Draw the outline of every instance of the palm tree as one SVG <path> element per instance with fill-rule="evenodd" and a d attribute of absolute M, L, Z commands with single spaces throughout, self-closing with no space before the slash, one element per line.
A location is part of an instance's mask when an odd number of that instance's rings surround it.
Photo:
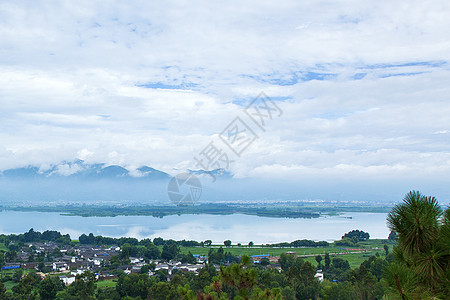
<path fill-rule="evenodd" d="M 450 248 L 450 228 L 449 209 L 444 214 L 435 197 L 427 197 L 416 191 L 411 191 L 405 197 L 403 203 L 395 206 L 389 214 L 387 218 L 388 227 L 398 235 L 398 243 L 393 252 L 395 262 L 386 269 L 385 278 L 392 291 L 396 291 L 398 296 L 402 299 L 407 299 L 405 290 L 414 295 L 443 295 L 448 296 Z M 408 272 L 412 276 L 405 276 Z M 410 287 L 415 287 L 413 292 Z"/>

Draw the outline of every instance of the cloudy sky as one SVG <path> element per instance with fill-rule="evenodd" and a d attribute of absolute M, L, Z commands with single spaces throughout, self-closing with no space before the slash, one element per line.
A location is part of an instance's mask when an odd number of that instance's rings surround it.
<path fill-rule="evenodd" d="M 450 177 L 450 3 L 446 1 L 354 1 L 226 1 L 39 1 L 0 1 L 0 170 L 31 165 L 44 169 L 64 161 L 84 160 L 89 163 L 118 164 L 131 170 L 144 164 L 171 173 L 187 168 L 195 168 L 195 158 L 213 141 L 233 161 L 227 168 L 239 178 L 327 178 L 377 180 L 436 180 L 447 184 Z M 238 158 L 222 143 L 218 136 L 238 116 L 259 136 Z M 263 131 L 242 112 L 261 91 L 270 97 L 283 113 L 272 118 Z"/>

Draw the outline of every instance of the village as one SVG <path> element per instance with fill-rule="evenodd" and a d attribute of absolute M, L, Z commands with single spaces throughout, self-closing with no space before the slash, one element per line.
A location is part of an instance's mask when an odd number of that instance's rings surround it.
<path fill-rule="evenodd" d="M 35 270 L 36 274 L 44 278 L 49 275 L 58 276 L 67 287 L 75 281 L 76 275 L 80 275 L 86 271 L 92 271 L 98 281 L 116 279 L 119 270 L 126 274 L 137 273 L 148 273 L 149 276 L 159 276 L 161 273 L 166 275 L 168 282 L 178 272 L 186 273 L 191 272 L 196 275 L 208 262 L 207 256 L 192 254 L 195 259 L 195 263 L 188 263 L 175 259 L 168 260 L 160 259 L 149 259 L 142 257 L 129 257 L 124 264 L 119 265 L 113 269 L 110 268 L 111 262 L 120 255 L 121 249 L 119 246 L 110 246 L 78 245 L 73 247 L 68 245 L 63 245 L 53 242 L 44 242 L 40 243 L 26 243 L 16 257 L 14 262 L 8 262 L 3 265 L 1 275 L 2 277 L 14 274 L 18 270 L 26 271 Z M 262 264 L 269 268 L 281 270 L 280 264 L 278 262 L 280 256 L 260 255 L 253 255 L 251 257 L 254 264 Z M 58 253 L 57 257 L 53 257 L 50 261 L 30 261 L 30 254 L 39 255 L 45 255 L 46 258 L 50 257 L 49 252 L 53 254 Z M 323 280 L 323 273 L 319 270 L 316 275 L 319 280 Z M 217 271 L 221 267 L 217 264 L 213 264 Z M 297 252 L 285 252 L 289 254 L 296 256 Z"/>

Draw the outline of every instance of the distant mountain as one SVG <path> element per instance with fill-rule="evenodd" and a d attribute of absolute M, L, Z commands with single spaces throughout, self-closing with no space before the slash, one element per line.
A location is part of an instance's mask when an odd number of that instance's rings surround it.
<path fill-rule="evenodd" d="M 34 177 L 38 176 L 39 172 L 39 168 L 30 166 L 30 167 L 21 168 L 11 169 L 5 170 L 2 174 L 3 177 L 15 177 L 13 178 L 23 177 L 27 178 Z"/>
<path fill-rule="evenodd" d="M 98 179 L 127 178 L 159 180 L 169 179 L 171 176 L 167 173 L 155 169 L 147 166 L 143 166 L 131 172 L 123 167 L 117 165 L 95 164 L 86 164 L 84 161 L 78 160 L 73 162 L 63 162 L 60 164 L 51 166 L 50 168 L 43 170 L 35 166 L 31 166 L 6 170 L 0 173 L 0 178 L 50 178 L 56 178 L 60 177 L 73 178 Z"/>
<path fill-rule="evenodd" d="M 0 172 L 0 178 L 22 179 L 29 178 L 69 178 L 92 179 L 109 179 L 120 178 L 162 180 L 166 180 L 172 178 L 169 174 L 148 166 L 142 166 L 136 169 L 130 171 L 123 167 L 118 165 L 94 164 L 87 164 L 81 160 L 77 160 L 73 162 L 64 161 L 47 169 L 43 169 L 33 166 L 11 169 Z M 189 173 L 200 177 L 209 176 L 217 178 L 225 179 L 233 177 L 231 173 L 223 169 L 216 169 L 211 171 L 201 170 L 188 170 Z"/>
<path fill-rule="evenodd" d="M 0 203 L 97 203 L 108 202 L 125 204 L 130 203 L 152 203 L 173 204 L 168 197 L 168 184 L 172 175 L 148 166 L 142 166 L 136 169 L 127 169 L 119 165 L 95 164 L 89 164 L 80 160 L 69 162 L 65 161 L 44 169 L 34 166 L 6 170 L 0 173 Z M 206 199 L 214 199 L 223 195 L 220 184 L 230 180 L 214 180 L 214 186 L 210 187 L 212 175 L 216 179 L 226 179 L 232 177 L 230 173 L 222 169 L 212 170 L 213 171 L 197 170 L 187 171 L 197 176 L 204 182 L 203 193 Z"/>

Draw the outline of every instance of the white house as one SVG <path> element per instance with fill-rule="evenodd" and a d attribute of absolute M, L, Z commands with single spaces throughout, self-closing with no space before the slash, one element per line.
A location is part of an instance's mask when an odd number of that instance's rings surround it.
<path fill-rule="evenodd" d="M 65 285 L 67 286 L 71 284 L 75 281 L 75 276 L 71 275 L 69 276 L 59 276 L 60 280 L 62 280 Z"/>
<path fill-rule="evenodd" d="M 322 270 L 317 270 L 316 275 L 315 273 L 315 278 L 317 278 L 320 280 L 318 281 L 323 281 L 324 279 L 324 275 Z"/>

